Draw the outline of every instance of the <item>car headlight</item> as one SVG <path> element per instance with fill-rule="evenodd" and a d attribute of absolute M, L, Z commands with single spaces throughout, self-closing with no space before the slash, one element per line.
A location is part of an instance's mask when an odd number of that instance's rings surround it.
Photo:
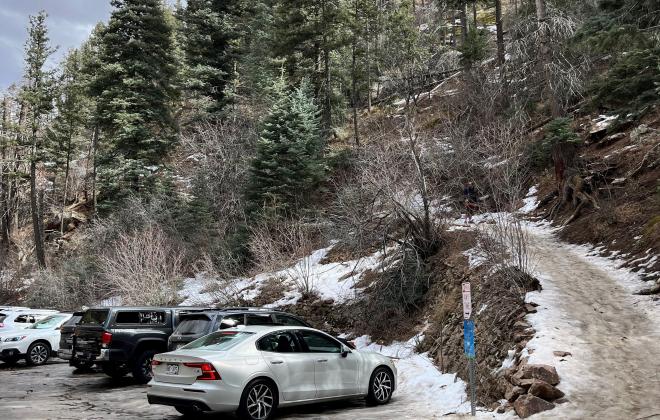
<path fill-rule="evenodd" d="M 4 339 L 4 342 L 15 342 L 20 341 L 26 338 L 26 336 L 18 336 L 14 337 L 9 337 Z"/>

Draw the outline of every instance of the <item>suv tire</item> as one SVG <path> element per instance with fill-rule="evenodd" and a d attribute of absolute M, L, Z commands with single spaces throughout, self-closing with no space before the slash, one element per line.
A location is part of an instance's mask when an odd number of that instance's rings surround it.
<path fill-rule="evenodd" d="M 277 391 L 270 381 L 262 379 L 256 379 L 247 385 L 242 395 L 238 411 L 239 418 L 245 420 L 269 420 L 273 418 L 278 405 L 278 395 Z M 262 416 L 258 416 L 259 409 L 266 411 Z"/>
<path fill-rule="evenodd" d="M 70 365 L 79 370 L 89 370 L 93 367 L 94 363 L 93 361 L 75 360 L 70 363 Z"/>
<path fill-rule="evenodd" d="M 137 383 L 144 384 L 149 382 L 152 378 L 151 363 L 154 355 L 158 353 L 152 350 L 147 350 L 138 356 L 133 366 L 132 370 L 132 374 Z"/>
<path fill-rule="evenodd" d="M 394 377 L 391 371 L 387 368 L 381 366 L 374 370 L 369 381 L 369 392 L 366 398 L 367 404 L 372 405 L 378 405 L 387 404 L 390 400 L 392 396 L 394 384 Z"/>
<path fill-rule="evenodd" d="M 103 372 L 108 376 L 114 379 L 119 379 L 126 375 L 128 371 L 126 367 L 122 365 L 116 365 L 108 363 L 102 363 L 101 366 Z"/>
<path fill-rule="evenodd" d="M 12 358 L 7 358 L 3 359 L 3 363 L 7 366 L 15 366 L 18 362 L 21 359 L 18 357 L 10 357 Z"/>
<path fill-rule="evenodd" d="M 31 344 L 29 347 L 25 357 L 26 364 L 30 366 L 37 366 L 45 364 L 48 360 L 50 356 L 51 352 L 51 347 L 47 343 L 40 341 Z"/>

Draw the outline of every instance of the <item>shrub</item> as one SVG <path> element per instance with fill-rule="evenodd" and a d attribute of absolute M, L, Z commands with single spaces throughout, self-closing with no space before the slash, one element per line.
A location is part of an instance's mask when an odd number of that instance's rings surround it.
<path fill-rule="evenodd" d="M 531 167 L 539 169 L 543 169 L 550 165 L 552 161 L 552 148 L 556 145 L 575 145 L 579 144 L 581 140 L 577 134 L 571 129 L 571 118 L 559 118 L 554 120 L 547 125 L 545 135 L 543 139 L 530 144 L 528 154 Z"/>

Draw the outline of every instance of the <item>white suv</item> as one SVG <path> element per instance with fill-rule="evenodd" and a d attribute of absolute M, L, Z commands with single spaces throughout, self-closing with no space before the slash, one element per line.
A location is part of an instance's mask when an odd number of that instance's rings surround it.
<path fill-rule="evenodd" d="M 45 310 L 24 308 L 22 309 L 11 309 L 4 311 L 0 311 L 0 335 L 13 329 L 20 329 L 29 327 L 36 322 L 49 316 L 59 312 L 55 310 Z"/>
<path fill-rule="evenodd" d="M 73 315 L 66 313 L 56 313 L 45 318 L 24 329 L 14 329 L 7 332 L 0 331 L 0 360 L 7 364 L 16 364 L 22 357 L 28 365 L 43 365 L 51 356 L 56 354 L 59 348 L 60 336 L 60 327 Z"/>

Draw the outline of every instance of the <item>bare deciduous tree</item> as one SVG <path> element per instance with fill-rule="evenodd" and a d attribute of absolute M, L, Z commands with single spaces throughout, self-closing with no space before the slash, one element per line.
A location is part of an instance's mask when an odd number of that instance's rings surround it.
<path fill-rule="evenodd" d="M 130 234 L 121 234 L 110 252 L 100 257 L 101 272 L 106 281 L 110 296 L 121 296 L 123 303 L 131 305 L 158 305 L 175 304 L 178 300 L 177 291 L 182 279 L 182 255 L 181 250 L 175 247 L 158 226 L 150 225 L 143 230 Z"/>

